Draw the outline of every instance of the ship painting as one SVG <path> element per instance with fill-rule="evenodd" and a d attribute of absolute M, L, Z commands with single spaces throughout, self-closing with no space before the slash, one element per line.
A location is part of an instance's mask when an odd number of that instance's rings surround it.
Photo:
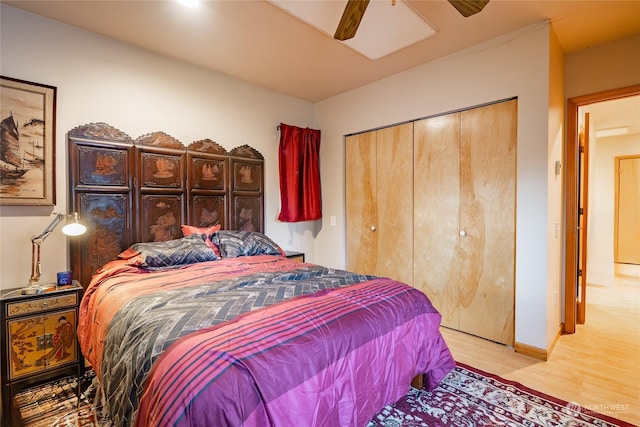
<path fill-rule="evenodd" d="M 17 125 L 14 120 L 12 113 L 9 116 L 3 119 L 0 125 L 0 178 L 5 179 L 14 179 L 22 177 L 28 170 L 25 166 L 23 157 L 20 151 L 19 134 Z"/>
<path fill-rule="evenodd" d="M 32 165 L 39 168 L 43 167 L 44 163 L 44 159 L 41 153 L 43 148 L 41 144 L 37 143 L 32 140 L 30 143 L 30 149 L 24 150 L 24 157 L 27 162 Z"/>
<path fill-rule="evenodd" d="M 0 85 L 0 205 L 35 205 L 50 206 L 55 205 L 55 111 L 56 88 L 1 76 Z"/>

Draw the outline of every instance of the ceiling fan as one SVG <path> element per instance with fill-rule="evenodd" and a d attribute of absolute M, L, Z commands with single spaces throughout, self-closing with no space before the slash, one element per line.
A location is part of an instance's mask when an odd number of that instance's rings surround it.
<path fill-rule="evenodd" d="M 354 37 L 366 10 L 370 0 L 348 0 L 341 18 L 335 33 L 334 38 L 341 41 L 345 41 Z M 454 6 L 462 16 L 467 17 L 471 16 L 481 11 L 490 0 L 448 0 L 450 4 Z M 395 4 L 395 0 L 391 0 L 391 4 Z"/>

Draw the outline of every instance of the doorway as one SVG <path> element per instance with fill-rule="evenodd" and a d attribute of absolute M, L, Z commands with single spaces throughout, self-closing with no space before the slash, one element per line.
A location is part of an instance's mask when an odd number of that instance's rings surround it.
<path fill-rule="evenodd" d="M 566 155 L 565 166 L 565 214 L 566 218 L 565 239 L 565 312 L 564 333 L 575 333 L 576 324 L 585 322 L 586 292 L 586 285 L 588 272 L 586 260 L 588 256 L 586 233 L 590 229 L 588 219 L 589 205 L 584 203 L 584 198 L 590 190 L 585 181 L 581 178 L 585 157 L 584 148 L 590 148 L 589 136 L 595 136 L 596 123 L 592 130 L 581 134 L 581 113 L 598 103 L 606 101 L 618 100 L 640 95 L 640 85 L 568 99 L 567 105 L 567 135 L 565 151 Z M 612 249 L 610 267 L 614 268 Z M 613 225 L 609 230 L 612 236 L 613 230 Z M 587 145 L 581 147 L 581 142 Z"/>

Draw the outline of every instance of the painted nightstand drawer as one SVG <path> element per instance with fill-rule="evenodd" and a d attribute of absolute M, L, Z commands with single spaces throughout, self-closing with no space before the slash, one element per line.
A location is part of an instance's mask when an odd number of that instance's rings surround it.
<path fill-rule="evenodd" d="M 37 313 L 46 310 L 52 310 L 67 307 L 75 307 L 78 303 L 77 294 L 73 294 L 51 297 L 28 301 L 24 301 L 7 304 L 7 317 L 9 318 L 33 313 Z"/>

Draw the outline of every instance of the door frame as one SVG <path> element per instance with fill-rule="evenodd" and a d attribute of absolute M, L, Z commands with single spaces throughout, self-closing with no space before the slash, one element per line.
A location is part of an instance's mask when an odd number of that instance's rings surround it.
<path fill-rule="evenodd" d="M 590 113 L 586 112 L 584 119 L 584 130 L 582 138 L 578 137 L 581 144 L 579 151 L 578 172 L 580 181 L 578 187 L 578 209 L 582 211 L 578 215 L 578 229 L 577 233 L 578 255 L 578 271 L 580 272 L 576 277 L 577 288 L 576 320 L 577 324 L 584 324 L 586 320 L 586 300 L 587 268 L 587 252 L 589 209 L 589 172 L 590 128 Z"/>
<path fill-rule="evenodd" d="M 636 95 L 640 95 L 640 84 L 591 94 L 567 99 L 567 130 L 565 144 L 565 273 L 565 302 L 564 306 L 565 310 L 563 333 L 576 333 L 577 313 L 577 280 L 578 258 L 581 254 L 577 239 L 578 235 L 579 219 L 577 214 L 579 206 L 579 189 L 578 182 L 580 175 L 578 159 L 580 152 L 579 147 L 578 108 L 592 103 L 622 98 Z"/>

